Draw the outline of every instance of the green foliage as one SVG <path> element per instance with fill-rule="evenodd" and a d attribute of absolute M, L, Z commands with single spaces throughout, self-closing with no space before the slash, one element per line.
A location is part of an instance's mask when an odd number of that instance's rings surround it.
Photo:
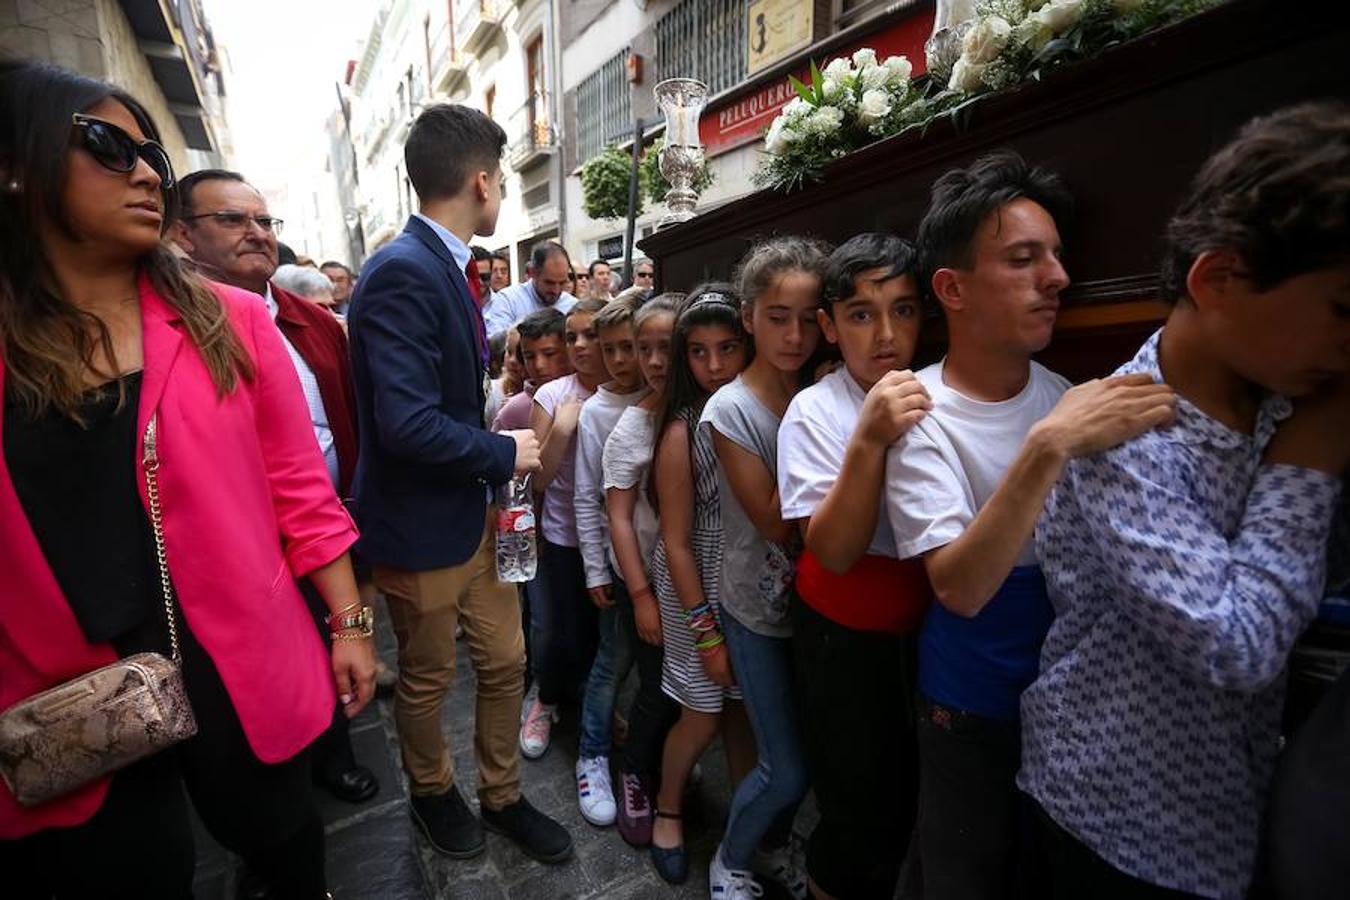
<path fill-rule="evenodd" d="M 580 176 L 583 199 L 583 210 L 589 218 L 610 220 L 627 218 L 631 164 L 631 153 L 612 144 L 583 165 Z M 639 191 L 637 213 L 641 214 L 643 207 L 641 191 Z"/>

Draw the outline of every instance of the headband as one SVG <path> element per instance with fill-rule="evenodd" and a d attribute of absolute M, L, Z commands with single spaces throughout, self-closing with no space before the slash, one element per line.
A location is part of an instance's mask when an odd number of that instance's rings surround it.
<path fill-rule="evenodd" d="M 710 291 L 700 295 L 684 312 L 686 314 L 698 307 L 712 304 L 723 305 L 734 311 L 737 311 L 737 305 L 727 296 L 719 292 Z"/>

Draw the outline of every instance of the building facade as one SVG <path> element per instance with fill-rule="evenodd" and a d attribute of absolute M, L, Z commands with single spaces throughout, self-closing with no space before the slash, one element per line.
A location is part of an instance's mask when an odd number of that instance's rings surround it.
<path fill-rule="evenodd" d="M 217 47 L 198 0 L 0 0 L 0 55 L 51 62 L 122 87 L 146 107 L 160 129 L 163 142 L 178 172 L 228 165 L 232 152 L 224 107 L 225 87 L 221 49 Z"/>
<path fill-rule="evenodd" d="M 637 119 L 644 123 L 644 142 L 651 142 L 665 127 L 655 104 L 652 88 L 666 77 L 694 77 L 708 84 L 710 99 L 698 126 L 714 182 L 699 198 L 699 211 L 715 207 L 755 191 L 752 178 L 763 154 L 763 132 L 791 95 L 786 82 L 788 74 L 804 75 L 812 58 L 824 65 L 826 58 L 865 44 L 887 53 L 904 52 L 919 73 L 923 71 L 922 44 L 932 27 L 933 0 L 646 0 L 577 0 L 566 5 L 561 25 L 564 130 L 561 150 L 565 172 L 567 245 L 576 258 L 623 260 L 625 220 L 592 220 L 583 213 L 580 172 L 584 163 L 614 143 L 631 149 Z M 649 203 L 637 220 L 637 240 L 650 233 L 666 210 Z"/>
<path fill-rule="evenodd" d="M 334 173 L 349 178 L 358 200 L 347 216 L 360 231 L 367 254 L 396 236 L 418 203 L 404 166 L 403 146 L 413 121 L 428 105 L 439 102 L 461 103 L 483 110 L 506 130 L 509 139 L 504 161 L 506 191 L 496 233 L 477 241 L 488 249 L 508 251 L 518 278 L 533 242 L 562 234 L 562 171 L 558 148 L 555 27 L 554 0 L 387 0 L 372 19 L 360 57 L 350 68 L 345 83 L 354 168 L 338 159 L 343 142 L 335 124 L 330 132 Z"/>

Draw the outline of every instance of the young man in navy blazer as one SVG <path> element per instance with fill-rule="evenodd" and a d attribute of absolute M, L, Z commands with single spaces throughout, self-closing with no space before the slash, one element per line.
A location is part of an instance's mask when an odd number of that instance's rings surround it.
<path fill-rule="evenodd" d="M 481 113 L 459 105 L 435 105 L 423 112 L 412 126 L 405 148 L 406 170 L 421 203 L 402 234 L 367 262 L 350 305 L 349 324 L 361 446 L 354 487 L 363 555 L 373 563 L 375 584 L 385 594 L 399 645 L 399 674 L 395 710 L 404 767 L 410 781 L 412 816 L 436 850 L 454 858 L 474 857 L 484 849 L 483 825 L 512 839 L 529 855 L 544 862 L 562 862 L 573 853 L 570 835 L 521 796 L 517 736 L 523 684 L 524 646 L 516 588 L 496 578 L 494 486 L 539 467 L 539 445 L 530 430 L 491 434 L 483 421 L 485 376 L 488 354 L 477 275 L 468 241 L 495 230 L 501 196 L 500 158 L 506 138 L 501 128 Z M 453 674 L 456 624 L 463 625 L 477 679 L 475 750 L 482 821 L 475 817 L 458 790 L 440 715 Z"/>

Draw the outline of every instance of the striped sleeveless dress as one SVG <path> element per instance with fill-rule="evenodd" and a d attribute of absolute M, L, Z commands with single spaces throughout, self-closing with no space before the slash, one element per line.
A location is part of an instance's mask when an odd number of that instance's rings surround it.
<path fill-rule="evenodd" d="M 660 613 L 663 639 L 662 690 L 681 705 L 700 712 L 716 713 L 721 711 L 724 699 L 742 699 L 738 688 L 724 689 L 707 676 L 694 643 L 694 636 L 685 621 L 669 571 L 664 540 L 658 538 L 651 564 L 651 578 Z M 719 610 L 718 591 L 722 561 L 722 530 L 718 490 L 717 461 L 709 429 L 698 427 L 698 416 L 693 409 L 685 409 L 679 414 L 693 436 L 691 459 L 694 471 L 694 518 L 691 541 L 705 599 Z"/>

